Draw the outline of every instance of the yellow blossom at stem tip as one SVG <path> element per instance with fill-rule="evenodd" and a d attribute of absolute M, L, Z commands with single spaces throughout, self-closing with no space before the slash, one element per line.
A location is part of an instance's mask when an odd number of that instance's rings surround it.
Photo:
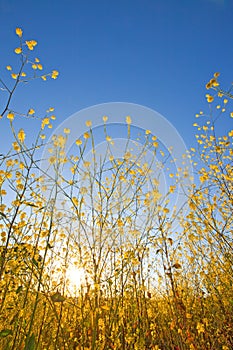
<path fill-rule="evenodd" d="M 14 113 L 13 112 L 9 112 L 7 116 L 7 120 L 8 119 L 12 121 L 14 120 Z"/>
<path fill-rule="evenodd" d="M 86 139 L 90 138 L 89 132 L 88 134 L 87 132 L 83 134 L 83 137 Z"/>
<path fill-rule="evenodd" d="M 18 47 L 14 50 L 16 54 L 20 54 L 22 52 L 22 48 L 20 47 Z"/>
<path fill-rule="evenodd" d="M 89 120 L 87 120 L 85 124 L 86 124 L 87 127 L 91 127 L 92 126 L 92 122 Z"/>
<path fill-rule="evenodd" d="M 22 29 L 17 27 L 15 31 L 18 36 L 21 37 L 22 37 L 22 33 L 23 33 Z"/>
<path fill-rule="evenodd" d="M 28 48 L 30 51 L 34 50 L 34 48 L 37 44 L 38 43 L 34 40 L 29 40 L 31 41 L 26 41 L 26 44 Z"/>
<path fill-rule="evenodd" d="M 126 116 L 126 122 L 127 124 L 131 124 L 132 121 L 130 116 Z"/>
<path fill-rule="evenodd" d="M 35 110 L 31 108 L 30 110 L 29 108 L 28 115 L 33 115 L 35 112 Z"/>
<path fill-rule="evenodd" d="M 25 133 L 23 129 L 20 129 L 18 133 L 18 138 L 21 143 L 23 143 L 25 140 Z"/>
<path fill-rule="evenodd" d="M 75 141 L 76 145 L 80 146 L 82 144 L 82 140 L 79 139 Z"/>
<path fill-rule="evenodd" d="M 57 78 L 59 74 L 60 73 L 56 70 L 53 70 L 51 74 L 51 78 L 53 79 L 57 79 Z"/>
<path fill-rule="evenodd" d="M 208 94 L 206 94 L 207 102 L 210 103 L 214 101 L 214 97 Z"/>
<path fill-rule="evenodd" d="M 15 151 L 19 151 L 20 149 L 20 148 L 17 142 L 13 142 L 12 145 L 12 146 Z"/>
<path fill-rule="evenodd" d="M 41 129 L 43 130 L 45 126 L 45 125 L 49 125 L 50 121 L 50 119 L 48 118 L 44 118 L 42 121 L 41 125 Z"/>

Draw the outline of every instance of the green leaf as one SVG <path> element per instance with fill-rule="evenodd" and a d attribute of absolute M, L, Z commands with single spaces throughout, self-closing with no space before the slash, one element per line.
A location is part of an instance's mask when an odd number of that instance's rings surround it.
<path fill-rule="evenodd" d="M 34 332 L 30 337 L 28 341 L 26 341 L 26 345 L 24 350 L 34 350 L 35 348 L 35 344 L 36 346 L 35 341 L 35 337 Z"/>
<path fill-rule="evenodd" d="M 52 301 L 55 302 L 63 302 L 65 299 L 65 297 L 61 295 L 61 293 L 57 291 L 56 293 L 51 296 Z"/>
<path fill-rule="evenodd" d="M 5 330 L 0 331 L 0 336 L 1 338 L 5 337 L 9 335 L 12 335 L 13 334 L 12 330 L 8 329 L 3 329 Z"/>
<path fill-rule="evenodd" d="M 21 284 L 17 289 L 16 292 L 16 294 L 20 293 L 22 291 L 23 287 Z"/>
<path fill-rule="evenodd" d="M 38 267 L 38 263 L 36 259 L 34 258 L 32 258 L 32 263 L 37 267 Z"/>
<path fill-rule="evenodd" d="M 9 350 L 11 347 L 10 342 L 8 342 L 4 348 L 4 350 Z"/>

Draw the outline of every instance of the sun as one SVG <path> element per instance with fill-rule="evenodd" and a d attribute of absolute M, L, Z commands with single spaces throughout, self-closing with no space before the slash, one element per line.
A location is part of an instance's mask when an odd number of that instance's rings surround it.
<path fill-rule="evenodd" d="M 79 268 L 72 264 L 72 265 L 69 266 L 66 272 L 66 288 L 68 293 L 73 295 L 79 293 L 82 287 L 84 287 L 86 284 L 86 273 L 84 269 L 85 268 Z"/>

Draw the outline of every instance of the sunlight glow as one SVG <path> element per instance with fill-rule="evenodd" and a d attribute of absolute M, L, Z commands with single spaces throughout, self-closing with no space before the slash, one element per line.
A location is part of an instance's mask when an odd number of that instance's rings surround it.
<path fill-rule="evenodd" d="M 71 265 L 67 270 L 66 274 L 67 282 L 67 292 L 71 294 L 75 294 L 80 291 L 82 286 L 85 286 L 86 282 L 86 274 L 84 269 L 83 268 L 79 268 L 73 265 Z"/>

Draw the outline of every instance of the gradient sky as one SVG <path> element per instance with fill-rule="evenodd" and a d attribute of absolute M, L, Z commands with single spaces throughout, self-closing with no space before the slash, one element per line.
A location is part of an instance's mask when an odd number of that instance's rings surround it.
<path fill-rule="evenodd" d="M 208 110 L 205 98 L 205 85 L 215 71 L 221 72 L 220 82 L 226 90 L 232 82 L 233 44 L 233 0 L 105 0 L 79 0 L 57 1 L 0 0 L 0 73 L 5 77 L 5 65 L 10 64 L 14 65 L 17 58 L 13 51 L 18 44 L 15 27 L 22 27 L 25 39 L 34 39 L 39 42 L 35 53 L 41 60 L 46 72 L 56 68 L 60 73 L 59 80 L 46 82 L 36 81 L 19 89 L 11 105 L 24 112 L 31 106 L 41 113 L 50 106 L 55 106 L 57 119 L 55 126 L 72 114 L 84 108 L 106 102 L 128 102 L 140 104 L 158 111 L 175 126 L 188 145 L 194 143 L 194 130 L 192 126 L 195 114 L 201 109 Z M 2 149 L 7 138 L 7 121 L 2 120 L 1 125 L 1 134 L 0 145 Z M 231 127 L 233 120 L 226 116 L 220 127 Z M 18 124 L 33 129 L 32 122 L 21 119 Z M 3 99 L 0 94 L 0 103 L 2 106 Z"/>

